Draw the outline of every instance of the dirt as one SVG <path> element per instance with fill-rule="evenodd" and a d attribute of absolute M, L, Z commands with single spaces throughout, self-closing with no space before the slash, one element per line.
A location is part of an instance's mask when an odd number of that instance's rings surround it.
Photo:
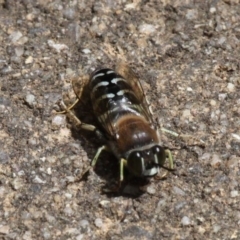
<path fill-rule="evenodd" d="M 95 1 L 91 0 L 55 1 L 48 0 L 30 1 L 0 0 L 0 200 L 0 235 L 2 239 L 175 239 L 240 239 L 240 72 L 240 0 L 199 1 L 155 0 L 143 1 L 137 0 Z M 102 144 L 91 134 L 87 134 L 77 131 L 63 114 L 57 114 L 58 107 L 57 102 L 62 99 L 66 91 L 71 91 L 70 76 L 88 74 L 100 66 L 111 67 L 120 59 L 126 61 L 137 73 L 154 110 L 155 116 L 159 117 L 162 126 L 181 135 L 176 138 L 163 133 L 163 142 L 172 150 L 175 171 L 171 173 L 163 180 L 152 179 L 146 184 L 136 179 L 128 179 L 123 191 L 119 193 L 106 193 L 103 189 L 116 181 L 120 172 L 117 160 L 109 153 L 102 154 L 95 170 L 91 169 L 81 181 L 74 181 L 88 167 L 97 149 Z M 71 94 L 73 102 L 75 96 Z"/>

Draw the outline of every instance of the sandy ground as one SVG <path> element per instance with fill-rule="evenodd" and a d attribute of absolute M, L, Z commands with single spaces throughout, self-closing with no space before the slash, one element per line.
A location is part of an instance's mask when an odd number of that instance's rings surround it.
<path fill-rule="evenodd" d="M 90 0 L 75 0 L 71 1 L 57 0 L 0 0 L 0 181 L 0 239 L 115 239 L 240 239 L 240 70 L 240 0 L 205 1 L 181 0 L 113 0 L 96 1 Z M 91 170 L 82 181 L 73 181 L 89 164 L 101 142 L 97 141 L 94 136 L 76 131 L 63 114 L 56 114 L 56 103 L 65 91 L 71 91 L 70 79 L 73 74 L 88 74 L 98 66 L 113 66 L 119 58 L 129 63 L 139 76 L 144 89 L 152 104 L 155 115 L 159 117 L 162 125 L 167 128 L 182 134 L 186 134 L 194 138 L 173 138 L 164 133 L 163 140 L 172 150 L 176 172 L 169 174 L 165 180 L 152 179 L 139 190 L 140 181 L 130 179 L 121 193 L 104 193 L 103 188 L 115 182 L 118 177 L 119 167 L 115 158 L 109 153 L 102 154 L 95 170 Z M 200 140 L 205 141 L 205 147 L 199 145 Z M 88 110 L 83 114 L 88 116 Z"/>

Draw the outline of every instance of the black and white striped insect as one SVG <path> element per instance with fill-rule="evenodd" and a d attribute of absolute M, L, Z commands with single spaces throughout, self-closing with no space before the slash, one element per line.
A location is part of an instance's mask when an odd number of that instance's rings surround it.
<path fill-rule="evenodd" d="M 125 167 L 134 175 L 138 177 L 150 177 L 154 176 L 159 172 L 159 168 L 164 167 L 165 160 L 168 159 L 169 163 L 169 169 L 173 169 L 173 159 L 170 151 L 162 146 L 159 131 L 161 130 L 153 120 L 152 113 L 139 80 L 136 75 L 126 64 L 121 62 L 117 66 L 115 71 L 109 68 L 104 68 L 95 70 L 86 81 L 79 84 L 83 87 L 87 86 L 90 96 L 92 108 L 95 116 L 101 126 L 101 130 L 93 125 L 87 124 L 80 121 L 74 114 L 71 109 L 75 104 L 68 109 L 62 101 L 61 105 L 70 118 L 74 118 L 75 121 L 80 128 L 90 131 L 94 131 L 101 141 L 103 141 L 103 145 L 98 149 L 91 165 L 94 166 L 103 150 L 111 151 L 119 161 L 120 165 L 120 184 L 124 177 L 124 169 Z M 81 99 L 82 91 L 75 92 L 78 98 Z"/>

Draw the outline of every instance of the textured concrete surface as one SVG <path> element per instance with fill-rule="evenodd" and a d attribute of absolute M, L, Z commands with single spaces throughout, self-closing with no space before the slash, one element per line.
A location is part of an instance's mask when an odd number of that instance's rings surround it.
<path fill-rule="evenodd" d="M 0 0 L 0 218 L 0 235 L 2 239 L 154 239 L 240 239 L 240 64 L 240 0 L 199 1 L 189 0 L 151 0 L 147 1 L 133 0 L 75 1 L 54 0 Z M 71 91 L 70 79 L 73 74 L 84 74 L 89 73 L 98 66 L 113 66 L 117 59 L 123 59 L 131 65 L 140 77 L 143 87 L 151 102 L 155 113 L 160 119 L 163 126 L 179 133 L 189 135 L 195 138 L 174 138 L 164 134 L 163 141 L 171 147 L 174 158 L 176 171 L 164 180 L 153 180 L 144 185 L 142 194 L 129 195 L 141 181 L 132 179 L 121 194 L 106 194 L 101 190 L 117 179 L 119 169 L 115 157 L 105 152 L 101 157 L 95 171 L 91 170 L 87 176 L 80 182 L 73 181 L 87 167 L 101 143 L 93 136 L 76 131 L 67 120 L 65 115 L 56 114 L 56 102 L 62 98 L 62 92 Z M 197 144 L 200 139 L 205 141 L 205 148 Z M 74 95 L 70 93 L 70 97 L 74 102 Z"/>

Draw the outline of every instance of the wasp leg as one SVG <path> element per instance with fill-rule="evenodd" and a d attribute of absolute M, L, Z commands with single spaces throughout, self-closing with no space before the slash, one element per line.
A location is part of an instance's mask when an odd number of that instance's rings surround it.
<path fill-rule="evenodd" d="M 83 129 L 94 132 L 97 136 L 99 138 L 103 140 L 105 140 L 104 136 L 101 131 L 97 129 L 94 125 L 82 123 L 71 110 L 74 106 L 75 105 L 77 104 L 78 100 L 69 108 L 67 108 L 63 101 L 60 102 L 60 106 L 65 110 L 63 111 L 74 123 L 75 127 L 79 129 Z M 109 152 L 109 148 L 105 145 L 101 146 L 103 147 L 98 148 L 97 152 L 94 157 L 91 164 L 84 172 L 78 180 L 79 182 L 85 174 L 93 167 L 95 166 L 99 157 L 99 156 L 103 150 L 108 150 Z"/>
<path fill-rule="evenodd" d="M 126 159 L 122 158 L 121 157 L 120 164 L 120 186 L 121 184 L 121 183 L 124 179 L 124 165 L 125 167 L 127 163 Z"/>
<path fill-rule="evenodd" d="M 168 170 L 164 172 L 161 176 L 158 176 L 155 178 L 159 180 L 164 178 L 168 175 L 169 171 L 174 170 L 173 165 L 173 158 L 170 150 L 168 148 L 167 150 L 166 148 L 165 153 L 168 159 L 169 165 L 169 167 L 165 167 L 163 166 L 161 167 L 165 169 Z"/>
<path fill-rule="evenodd" d="M 91 168 L 94 168 L 100 155 L 103 150 L 109 151 L 109 148 L 105 145 L 99 148 L 98 149 L 96 154 L 91 163 L 91 165 L 86 168 L 81 175 L 82 176 L 76 177 L 78 178 L 74 180 L 74 182 L 78 182 L 82 180 L 84 176 L 88 173 Z"/>
<path fill-rule="evenodd" d="M 173 166 L 173 159 L 171 151 L 168 149 L 166 149 L 165 152 L 167 156 L 169 163 L 169 169 L 174 169 Z"/>
<path fill-rule="evenodd" d="M 71 108 L 67 108 L 63 101 L 62 102 L 61 100 L 60 105 L 64 110 L 64 111 L 67 115 L 74 123 L 75 127 L 78 129 L 83 129 L 94 132 L 94 130 L 97 134 L 101 134 L 100 132 L 94 125 L 86 124 L 80 121 L 80 119 L 78 119 L 74 113 L 69 109 Z"/>
<path fill-rule="evenodd" d="M 64 103 L 65 108 L 64 106 L 64 108 L 65 110 L 58 112 L 55 113 L 57 114 L 62 114 L 67 113 L 67 110 L 69 110 L 73 109 L 75 105 L 79 102 L 79 101 L 78 97 L 73 104 L 68 108 L 67 109 Z M 62 105 L 60 102 L 61 106 L 62 106 Z"/>
<path fill-rule="evenodd" d="M 199 139 L 193 136 L 186 134 L 179 134 L 175 132 L 162 127 L 163 128 L 160 128 L 161 131 L 167 133 L 168 133 L 178 138 L 180 138 L 185 142 L 187 142 L 188 140 L 189 144 L 187 145 L 194 145 L 192 146 L 198 145 L 204 147 L 205 147 L 205 142 L 201 139 Z M 196 142 L 194 144 L 190 143 L 192 142 Z"/>
<path fill-rule="evenodd" d="M 121 158 L 120 161 L 120 177 L 118 182 L 119 183 L 110 188 L 104 188 L 103 191 L 105 193 L 118 193 L 120 191 L 122 182 L 123 182 L 124 178 L 124 166 L 126 165 L 127 161 L 125 159 Z"/>
<path fill-rule="evenodd" d="M 179 137 L 179 134 L 175 132 L 162 127 L 159 129 L 163 132 L 168 133 L 176 137 Z"/>
<path fill-rule="evenodd" d="M 103 150 L 109 151 L 109 148 L 105 145 L 101 146 L 103 147 L 98 148 L 97 152 L 94 157 L 92 161 L 90 166 L 88 167 L 87 168 L 82 175 L 80 179 L 88 172 L 89 172 L 90 169 L 95 167 L 95 166 L 100 155 Z"/>
<path fill-rule="evenodd" d="M 102 147 L 98 148 L 97 152 L 94 157 L 91 164 L 91 167 L 94 167 L 95 166 L 100 155 L 103 150 L 109 151 L 109 149 L 107 145 L 103 145 Z"/>
<path fill-rule="evenodd" d="M 127 163 L 126 159 L 122 158 L 121 157 L 120 164 L 120 175 L 119 182 L 117 187 L 113 189 L 114 192 L 118 192 L 121 187 L 121 185 L 124 179 L 124 167 L 125 167 Z"/>

